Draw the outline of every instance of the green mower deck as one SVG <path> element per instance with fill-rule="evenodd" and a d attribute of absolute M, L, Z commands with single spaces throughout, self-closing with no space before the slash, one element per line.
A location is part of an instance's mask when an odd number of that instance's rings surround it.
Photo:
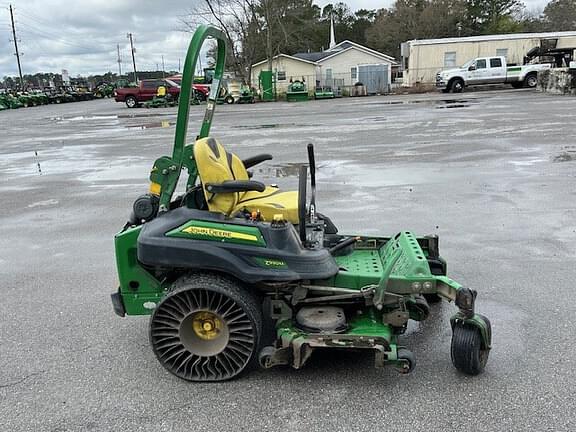
<path fill-rule="evenodd" d="M 331 99 L 335 98 L 335 94 L 331 88 L 330 88 L 318 87 L 320 88 L 316 88 L 314 97 L 318 100 L 325 99 Z"/>
<path fill-rule="evenodd" d="M 388 237 L 340 234 L 328 216 L 317 213 L 314 148 L 308 144 L 308 165 L 300 169 L 298 194 L 286 195 L 283 205 L 273 205 L 273 214 L 267 213 L 264 207 L 246 205 L 236 209 L 216 207 L 220 199 L 235 199 L 247 193 L 268 197 L 260 206 L 282 194 L 266 195 L 271 188 L 249 178 L 245 170 L 273 157 L 266 154 L 242 160 L 227 152 L 209 133 L 224 70 L 226 39 L 219 29 L 201 25 L 194 35 L 185 60 L 173 153 L 156 160 L 150 174 L 150 191 L 134 201 L 130 219 L 114 240 L 120 288 L 111 297 L 117 315 L 150 315 L 150 343 L 161 365 L 173 374 L 188 381 L 219 381 L 234 378 L 256 365 L 266 368 L 284 364 L 301 369 L 316 349 L 368 350 L 375 354 L 375 367 L 391 365 L 402 373 L 412 372 L 416 364 L 415 355 L 402 345 L 402 336 L 410 320 L 423 321 L 432 314 L 428 301 L 444 299 L 455 304 L 458 310 L 449 322 L 452 332 L 451 356 L 454 366 L 463 373 L 474 375 L 483 372 L 491 347 L 491 329 L 489 320 L 475 312 L 476 291 L 466 288 L 446 276 L 446 261 L 439 255 L 438 236 L 417 236 L 407 230 Z M 186 140 L 193 74 L 202 43 L 209 36 L 219 42 L 213 82 L 200 132 L 195 142 L 188 144 Z M 183 193 L 174 198 L 180 174 L 185 168 L 189 176 Z M 311 198 L 307 198 L 308 168 L 310 172 Z M 285 207 L 297 206 L 297 218 Z"/>

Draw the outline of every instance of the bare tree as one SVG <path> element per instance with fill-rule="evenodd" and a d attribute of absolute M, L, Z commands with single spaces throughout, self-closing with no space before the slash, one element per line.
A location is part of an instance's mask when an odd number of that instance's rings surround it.
<path fill-rule="evenodd" d="M 272 71 L 272 60 L 275 55 L 286 50 L 292 53 L 310 46 L 310 41 L 318 30 L 318 20 L 320 16 L 320 9 L 313 4 L 312 0 L 203 0 L 201 6 L 194 9 L 183 21 L 188 31 L 194 30 L 199 23 L 214 23 L 223 30 L 228 40 L 230 56 L 227 66 L 248 82 L 250 81 L 250 68 L 253 63 L 265 56 L 268 63 L 268 69 Z"/>
<path fill-rule="evenodd" d="M 224 33 L 227 39 L 228 54 L 227 61 L 227 67 L 232 69 L 238 76 L 243 78 L 246 82 L 250 84 L 250 67 L 254 63 L 256 52 L 256 44 L 252 42 L 257 37 L 259 30 L 258 20 L 256 14 L 257 0 L 203 0 L 202 4 L 190 11 L 189 15 L 181 19 L 186 31 L 194 31 L 199 24 L 213 24 L 219 27 Z"/>

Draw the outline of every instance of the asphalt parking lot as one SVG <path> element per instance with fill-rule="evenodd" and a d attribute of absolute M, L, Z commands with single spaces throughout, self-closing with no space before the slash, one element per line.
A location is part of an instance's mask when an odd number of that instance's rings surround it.
<path fill-rule="evenodd" d="M 297 164 L 306 161 L 306 143 L 315 143 L 318 163 L 319 210 L 330 215 L 343 232 L 393 234 L 402 229 L 440 236 L 440 251 L 447 260 L 449 275 L 479 292 L 477 309 L 492 320 L 495 344 L 485 373 L 477 377 L 462 376 L 451 366 L 449 317 L 455 309 L 450 304 L 436 306 L 429 321 L 411 327 L 402 340 L 417 356 L 418 367 L 406 377 L 390 369 L 375 370 L 371 354 L 316 354 L 300 372 L 286 368 L 253 372 L 236 381 L 216 384 L 192 384 L 175 379 L 158 364 L 148 344 L 148 318 L 140 317 L 118 318 L 112 311 L 109 294 L 117 288 L 112 238 L 125 222 L 133 200 L 147 188 L 147 174 L 155 158 L 171 151 L 176 109 L 132 110 L 108 100 L 0 112 L 0 292 L 0 431 L 168 431 L 191 430 L 222 431 L 572 431 L 576 430 L 576 329 L 574 285 L 576 278 L 576 99 L 538 94 L 532 91 L 491 91 L 456 95 L 416 95 L 217 107 L 212 133 L 241 157 L 268 151 L 276 156 L 254 175 L 284 188 L 296 188 Z M 204 108 L 191 107 L 190 135 L 197 133 Z"/>

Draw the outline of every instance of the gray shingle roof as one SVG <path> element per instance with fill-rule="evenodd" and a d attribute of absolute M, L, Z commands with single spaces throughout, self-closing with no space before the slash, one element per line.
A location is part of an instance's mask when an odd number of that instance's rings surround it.
<path fill-rule="evenodd" d="M 315 62 L 319 60 L 334 54 L 333 52 L 326 51 L 324 52 L 317 52 L 303 53 L 299 53 L 293 54 L 293 57 L 299 58 L 301 59 L 310 61 Z"/>

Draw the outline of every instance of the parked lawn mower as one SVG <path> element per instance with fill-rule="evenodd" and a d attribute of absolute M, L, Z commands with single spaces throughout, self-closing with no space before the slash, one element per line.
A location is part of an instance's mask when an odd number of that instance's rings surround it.
<path fill-rule="evenodd" d="M 48 95 L 49 101 L 51 103 L 59 104 L 62 103 L 75 102 L 76 100 L 74 96 L 66 91 L 62 87 L 57 89 L 52 89 Z"/>
<path fill-rule="evenodd" d="M 452 331 L 451 355 L 454 366 L 463 373 L 474 375 L 484 370 L 491 347 L 491 329 L 489 320 L 475 312 L 476 291 L 465 287 L 446 276 L 446 261 L 440 257 L 438 236 L 418 236 L 406 230 L 391 236 L 342 235 L 316 204 L 316 167 L 313 145 L 307 146 L 308 166 L 301 166 L 298 191 L 285 192 L 252 179 L 248 169 L 273 158 L 268 153 L 242 159 L 225 148 L 209 134 L 225 63 L 226 37 L 219 29 L 201 25 L 194 34 L 185 59 L 173 152 L 156 160 L 150 172 L 150 192 L 135 199 L 129 220 L 114 239 L 120 288 L 112 296 L 113 309 L 119 315 L 151 315 L 149 333 L 152 348 L 162 366 L 178 377 L 192 381 L 221 381 L 236 377 L 257 363 L 264 369 L 283 364 L 301 369 L 316 349 L 370 351 L 374 353 L 376 366 L 392 365 L 401 373 L 412 372 L 416 363 L 414 354 L 402 345 L 400 338 L 407 328 L 408 320 L 423 321 L 431 314 L 428 299 L 453 301 L 459 310 L 450 320 Z M 193 75 L 202 44 L 207 37 L 214 37 L 218 43 L 214 80 L 199 134 L 194 142 L 186 143 Z M 174 197 L 179 178 L 185 168 L 188 174 L 184 194 Z M 311 192 L 307 195 L 309 166 Z"/>
<path fill-rule="evenodd" d="M 242 85 L 240 88 L 240 92 L 239 97 L 237 103 L 241 104 L 245 103 L 249 103 L 251 104 L 255 102 L 255 98 L 254 93 L 250 87 L 246 85 Z"/>
<path fill-rule="evenodd" d="M 294 81 L 290 80 L 290 84 L 288 86 L 286 94 L 286 98 L 288 102 L 299 101 L 306 101 L 309 99 L 307 87 L 304 78 L 303 77 L 301 81 L 297 80 Z"/>
<path fill-rule="evenodd" d="M 335 98 L 335 95 L 331 87 L 316 87 L 315 92 L 315 99 L 331 99 Z"/>
<path fill-rule="evenodd" d="M 114 96 L 115 85 L 106 83 L 102 83 L 95 87 L 93 94 L 95 98 L 99 99 L 104 98 L 109 98 Z"/>
<path fill-rule="evenodd" d="M 157 90 L 157 94 L 151 100 L 144 102 L 143 107 L 147 108 L 172 107 L 176 105 L 177 101 L 172 94 L 168 93 L 165 86 L 159 86 Z"/>
<path fill-rule="evenodd" d="M 9 109 L 16 109 L 21 108 L 24 106 L 17 97 L 9 93 L 5 93 L 0 95 L 0 103 Z"/>
<path fill-rule="evenodd" d="M 34 100 L 27 94 L 23 93 L 19 93 L 17 97 L 18 101 L 22 104 L 22 106 L 26 108 L 31 106 L 35 106 Z"/>
<path fill-rule="evenodd" d="M 45 93 L 41 91 L 35 90 L 36 91 L 32 91 L 28 92 L 28 96 L 32 99 L 34 105 L 43 105 L 48 104 L 48 97 Z"/>

